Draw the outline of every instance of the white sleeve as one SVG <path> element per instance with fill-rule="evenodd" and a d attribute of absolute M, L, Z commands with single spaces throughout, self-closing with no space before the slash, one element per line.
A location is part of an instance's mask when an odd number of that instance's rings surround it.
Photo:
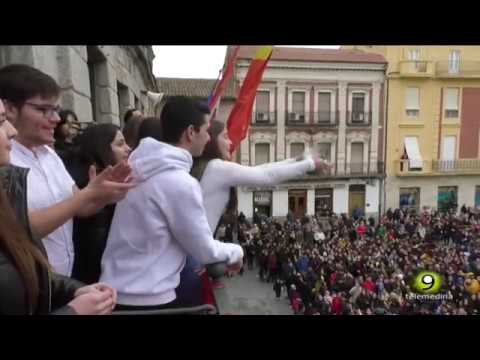
<path fill-rule="evenodd" d="M 186 181 L 172 188 L 169 197 L 165 199 L 166 203 L 161 206 L 166 217 L 171 232 L 175 238 L 189 255 L 203 264 L 207 264 L 219 262 L 227 262 L 229 265 L 237 262 L 243 258 L 243 251 L 240 245 L 235 244 L 223 243 L 214 239 L 209 226 L 204 208 L 201 190 L 198 182 Z"/>
<path fill-rule="evenodd" d="M 235 186 L 262 185 L 275 185 L 300 176 L 305 175 L 307 171 L 311 171 L 315 169 L 315 165 L 313 159 L 308 159 L 300 161 L 273 163 L 268 166 L 257 166 L 253 167 L 241 165 L 237 163 L 220 160 L 212 160 L 211 169 L 206 168 L 215 175 L 215 181 L 222 182 L 225 187 Z"/>

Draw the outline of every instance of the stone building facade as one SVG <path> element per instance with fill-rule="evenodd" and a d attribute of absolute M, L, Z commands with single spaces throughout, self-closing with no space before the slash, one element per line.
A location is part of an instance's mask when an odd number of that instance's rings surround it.
<path fill-rule="evenodd" d="M 297 217 L 319 213 L 326 206 L 337 214 L 346 213 L 351 215 L 358 207 L 368 216 L 376 216 L 381 212 L 384 172 L 384 132 L 385 122 L 383 98 L 386 62 L 382 56 L 359 51 L 289 48 L 276 47 L 265 71 L 256 96 L 249 135 L 241 144 L 238 154 L 239 163 L 254 166 L 267 162 L 279 161 L 298 156 L 308 149 L 329 161 L 334 167 L 330 173 L 322 176 L 308 175 L 277 186 L 263 187 L 239 187 L 239 209 L 249 218 L 257 211 L 268 216 L 285 217 L 289 210 Z M 239 89 L 244 80 L 257 47 L 242 46 L 236 66 L 235 80 Z"/>
<path fill-rule="evenodd" d="M 148 97 L 147 91 L 157 92 L 158 88 L 152 70 L 154 54 L 151 46 L 47 46 L 39 46 L 0 46 L 0 66 L 15 63 L 20 63 L 29 65 L 39 69 L 53 77 L 59 84 L 62 90 L 60 105 L 65 108 L 73 110 L 78 116 L 81 123 L 97 122 L 102 123 L 111 123 L 122 126 L 123 116 L 128 108 L 135 107 L 141 110 L 147 115 L 154 115 L 156 103 Z"/>

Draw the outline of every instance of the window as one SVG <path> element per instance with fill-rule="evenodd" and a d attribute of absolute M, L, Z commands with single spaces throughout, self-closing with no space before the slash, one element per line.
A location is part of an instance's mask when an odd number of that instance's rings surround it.
<path fill-rule="evenodd" d="M 292 143 L 291 146 L 291 152 L 290 157 L 293 158 L 300 156 L 304 153 L 305 149 L 305 144 L 303 143 Z"/>
<path fill-rule="evenodd" d="M 426 63 L 425 61 L 420 61 L 420 49 L 412 49 L 410 50 L 409 51 L 409 60 L 413 62 L 414 62 L 414 69 L 418 72 L 426 72 L 427 68 Z"/>
<path fill-rule="evenodd" d="M 268 143 L 257 143 L 259 144 L 255 144 L 255 165 L 259 165 L 270 162 L 270 144 Z"/>
<path fill-rule="evenodd" d="M 455 186 L 444 186 L 442 187 L 438 187 L 438 210 L 445 212 L 452 210 L 456 210 L 457 206 L 458 206 L 457 197 L 458 188 Z"/>
<path fill-rule="evenodd" d="M 399 204 L 401 208 L 405 207 L 409 209 L 415 209 L 418 213 L 420 202 L 420 188 L 414 187 L 412 188 L 400 188 L 400 193 Z"/>
<path fill-rule="evenodd" d="M 270 92 L 268 91 L 259 91 L 257 92 L 256 101 L 256 112 L 255 121 L 258 122 L 269 122 L 270 98 Z"/>
<path fill-rule="evenodd" d="M 128 87 L 117 81 L 117 91 L 119 111 L 120 121 L 121 126 L 123 127 L 123 117 L 127 110 L 128 110 L 129 104 L 129 91 Z"/>
<path fill-rule="evenodd" d="M 459 89 L 457 88 L 447 88 L 445 94 L 445 117 L 448 118 L 458 118 L 458 111 L 459 93 Z"/>
<path fill-rule="evenodd" d="M 270 191 L 262 191 L 260 192 L 255 192 L 253 193 L 253 197 L 254 213 L 257 213 L 258 216 L 262 216 L 270 217 L 271 215 L 272 201 L 272 192 Z"/>
<path fill-rule="evenodd" d="M 331 118 L 331 93 L 327 92 L 321 92 L 323 93 L 318 93 L 318 121 L 321 122 L 330 122 Z"/>
<path fill-rule="evenodd" d="M 317 152 L 320 158 L 330 162 L 331 160 L 331 143 L 318 143 L 317 146 Z"/>
<path fill-rule="evenodd" d="M 419 114 L 419 88 L 407 88 L 406 101 L 406 112 L 407 116 L 412 117 L 417 117 Z"/>
<path fill-rule="evenodd" d="M 294 121 L 300 122 L 304 122 L 305 120 L 305 92 L 293 92 L 292 95 L 292 109 L 291 111 L 289 120 Z"/>
<path fill-rule="evenodd" d="M 333 188 L 324 188 L 322 189 L 315 189 L 315 214 L 321 216 L 329 216 L 333 209 Z"/>
<path fill-rule="evenodd" d="M 412 61 L 419 61 L 420 59 L 420 49 L 410 49 L 409 52 L 409 60 Z"/>
<path fill-rule="evenodd" d="M 364 144 L 361 142 L 355 142 L 351 144 L 351 158 L 350 168 L 351 174 L 361 174 L 363 170 L 363 160 Z"/>
<path fill-rule="evenodd" d="M 365 94 L 363 93 L 353 93 L 352 96 L 352 122 L 364 122 L 365 120 Z"/>
<path fill-rule="evenodd" d="M 408 158 L 408 171 L 421 171 L 423 167 L 423 160 L 421 155 L 417 137 L 405 137 L 404 141 L 405 149 L 404 159 L 407 160 Z"/>
<path fill-rule="evenodd" d="M 453 50 L 450 52 L 449 59 L 449 73 L 452 74 L 458 74 L 460 69 L 460 52 L 457 50 Z"/>

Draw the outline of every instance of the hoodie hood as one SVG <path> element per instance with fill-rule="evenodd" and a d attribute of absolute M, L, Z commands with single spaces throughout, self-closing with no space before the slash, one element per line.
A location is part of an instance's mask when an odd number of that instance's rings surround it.
<path fill-rule="evenodd" d="M 150 137 L 148 137 L 141 140 L 140 144 L 131 154 L 129 158 L 129 163 L 132 168 L 135 181 L 140 183 L 161 172 L 175 170 L 183 170 L 190 173 L 193 161 L 191 154 L 186 150 L 179 147 L 158 141 Z"/>

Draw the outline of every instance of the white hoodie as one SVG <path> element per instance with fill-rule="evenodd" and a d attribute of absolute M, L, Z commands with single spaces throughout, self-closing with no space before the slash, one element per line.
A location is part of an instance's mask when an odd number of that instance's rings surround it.
<path fill-rule="evenodd" d="M 150 138 L 145 138 L 131 155 L 129 160 L 137 186 L 128 193 L 125 199 L 117 204 L 105 250 L 102 260 L 102 273 L 100 281 L 105 282 L 118 290 L 118 304 L 143 306 L 167 304 L 176 298 L 175 289 L 180 283 L 180 273 L 184 266 L 187 253 L 203 264 L 219 262 L 236 263 L 243 257 L 243 250 L 239 245 L 223 243 L 213 239 L 204 208 L 201 189 L 198 181 L 189 174 L 193 161 L 190 153 L 184 149 L 160 142 Z"/>

